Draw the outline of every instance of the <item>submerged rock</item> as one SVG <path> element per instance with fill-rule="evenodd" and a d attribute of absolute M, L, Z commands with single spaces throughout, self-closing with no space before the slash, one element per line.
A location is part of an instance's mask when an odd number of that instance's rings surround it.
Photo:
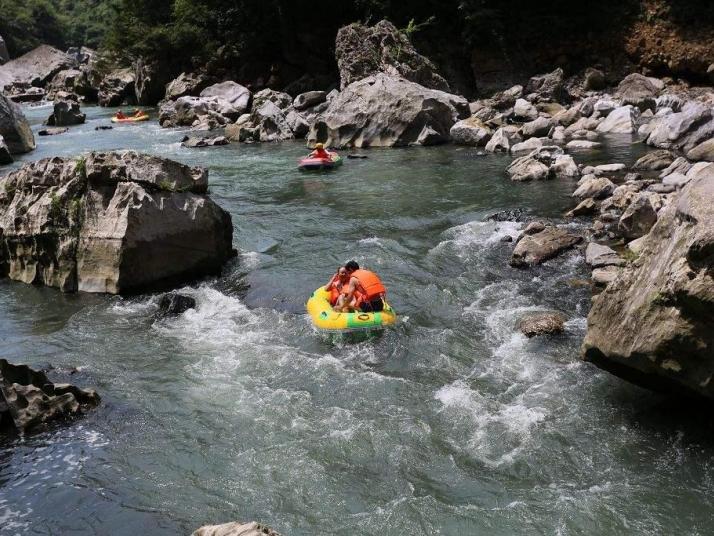
<path fill-rule="evenodd" d="M 51 136 L 66 133 L 69 129 L 65 127 L 63 128 L 53 128 L 43 129 L 39 131 L 38 130 L 38 135 L 41 136 Z"/>
<path fill-rule="evenodd" d="M 437 73 L 437 68 L 431 61 L 417 52 L 407 36 L 387 20 L 383 20 L 371 27 L 358 23 L 351 24 L 340 29 L 337 34 L 335 52 L 342 88 L 369 77 L 383 73 L 396 77 L 400 77 L 430 89 L 449 91 L 449 86 L 445 79 Z"/>
<path fill-rule="evenodd" d="M 510 261 L 510 265 L 516 267 L 526 267 L 540 264 L 556 256 L 562 252 L 572 248 L 582 241 L 582 237 L 568 233 L 566 230 L 552 226 L 545 226 L 544 229 L 533 234 L 526 234 L 519 240 L 514 250 Z"/>
<path fill-rule="evenodd" d="M 312 125 L 308 138 L 310 145 L 320 141 L 334 147 L 363 147 L 424 145 L 447 142 L 450 138 L 449 132 L 454 123 L 469 115 L 469 106 L 464 98 L 441 91 L 430 89 L 404 79 L 382 74 L 377 74 L 349 85 L 331 101 L 328 108 Z"/>
<path fill-rule="evenodd" d="M 81 389 L 69 384 L 53 384 L 43 372 L 36 371 L 25 365 L 13 365 L 4 359 L 0 359 L 0 431 L 11 429 L 24 432 L 44 423 L 78 414 L 98 404 L 101 399 L 93 389 Z"/>
<path fill-rule="evenodd" d="M 200 528 L 193 532 L 191 536 L 279 536 L 281 535 L 265 525 L 254 522 L 248 523 L 232 522 L 220 525 L 208 525 Z"/>
<path fill-rule="evenodd" d="M 582 349 L 584 359 L 627 380 L 652 389 L 714 399 L 714 265 L 714 165 L 709 173 L 692 180 L 682 191 L 679 198 L 661 211 L 657 222 L 639 246 L 639 256 L 618 275 L 594 301 L 588 319 L 588 330 Z"/>
<path fill-rule="evenodd" d="M 57 287 L 66 292 L 76 291 L 126 293 L 167 286 L 205 275 L 219 273 L 224 262 L 233 255 L 231 217 L 205 195 L 208 185 L 206 169 L 189 167 L 163 158 L 124 151 L 112 153 L 91 153 L 86 158 L 72 159 L 55 157 L 28 164 L 0 179 L 0 274 L 23 282 Z"/>
<path fill-rule="evenodd" d="M 228 139 L 224 136 L 209 137 L 205 137 L 195 138 L 186 136 L 182 141 L 182 146 L 189 148 L 195 148 L 210 147 L 217 146 L 228 145 L 229 143 Z"/>
<path fill-rule="evenodd" d="M 193 297 L 174 292 L 163 295 L 159 301 L 159 314 L 165 316 L 174 316 L 179 315 L 190 309 L 196 309 L 196 302 Z"/>
<path fill-rule="evenodd" d="M 544 312 L 531 314 L 519 320 L 518 328 L 526 337 L 531 338 L 536 336 L 558 334 L 564 332 L 564 324 L 566 319 L 563 314 L 556 312 Z"/>

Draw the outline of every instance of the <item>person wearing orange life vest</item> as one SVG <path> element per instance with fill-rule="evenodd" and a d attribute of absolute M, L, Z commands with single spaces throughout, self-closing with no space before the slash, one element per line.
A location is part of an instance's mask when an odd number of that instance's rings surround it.
<path fill-rule="evenodd" d="M 330 297 L 329 299 L 330 305 L 335 306 L 340 296 L 347 287 L 349 283 L 349 277 L 344 266 L 340 266 L 337 271 L 332 277 L 326 286 L 324 287 L 326 291 L 330 292 Z"/>
<path fill-rule="evenodd" d="M 330 153 L 324 149 L 324 144 L 318 142 L 315 146 L 315 150 L 310 153 L 309 158 L 330 159 L 331 157 Z"/>
<path fill-rule="evenodd" d="M 349 276 L 349 283 L 346 289 L 340 296 L 336 304 L 335 309 L 344 312 L 359 310 L 363 312 L 378 312 L 383 310 L 384 306 L 384 300 L 386 293 L 386 289 L 377 275 L 369 270 L 361 269 L 356 261 L 352 260 L 345 264 L 346 271 Z"/>
<path fill-rule="evenodd" d="M 115 115 L 115 117 L 118 119 L 126 119 L 126 117 L 122 110 L 120 108 Z"/>

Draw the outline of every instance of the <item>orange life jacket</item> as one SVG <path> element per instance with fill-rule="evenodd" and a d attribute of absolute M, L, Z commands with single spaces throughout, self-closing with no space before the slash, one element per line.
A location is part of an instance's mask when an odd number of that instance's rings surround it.
<path fill-rule="evenodd" d="M 359 269 L 352 273 L 351 276 L 357 278 L 360 285 L 359 290 L 361 294 L 361 301 L 372 301 L 378 298 L 383 297 L 386 293 L 386 289 L 377 275 L 369 270 Z"/>
<path fill-rule="evenodd" d="M 330 158 L 330 154 L 324 149 L 315 149 L 312 154 L 313 159 L 314 158 L 324 159 L 328 159 Z"/>

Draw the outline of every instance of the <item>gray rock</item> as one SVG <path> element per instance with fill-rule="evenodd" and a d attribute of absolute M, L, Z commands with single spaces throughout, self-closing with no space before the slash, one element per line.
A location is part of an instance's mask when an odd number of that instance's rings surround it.
<path fill-rule="evenodd" d="M 164 98 L 166 100 L 175 100 L 184 96 L 199 96 L 201 92 L 211 84 L 210 78 L 204 74 L 198 73 L 188 73 L 182 72 L 177 78 L 166 84 Z"/>
<path fill-rule="evenodd" d="M 510 152 L 511 147 L 514 143 L 512 141 L 512 134 L 507 129 L 499 128 L 492 136 L 486 145 L 484 150 L 491 152 Z"/>
<path fill-rule="evenodd" d="M 537 149 L 525 156 L 515 159 L 508 167 L 506 171 L 511 180 L 520 182 L 527 181 L 548 179 L 551 175 L 551 167 L 559 156 L 563 155 L 563 150 L 556 146 L 545 146 Z"/>
<path fill-rule="evenodd" d="M 232 81 L 227 81 L 209 86 L 201 91 L 200 97 L 215 97 L 218 102 L 232 109 L 231 114 L 238 116 L 246 112 L 248 109 L 251 97 L 251 93 L 248 89 L 237 83 Z"/>
<path fill-rule="evenodd" d="M 444 141 L 448 141 L 450 128 L 459 120 L 469 116 L 469 104 L 464 98 L 441 91 L 426 88 L 415 83 L 383 74 L 377 74 L 349 85 L 331 101 L 328 108 L 312 125 L 308 138 L 308 144 L 322 142 L 334 147 L 405 146 L 419 144 L 422 133 L 435 132 Z"/>
<path fill-rule="evenodd" d="M 28 164 L 0 178 L 0 250 L 6 253 L 0 257 L 0 272 L 17 281 L 57 287 L 66 292 L 76 291 L 118 293 L 134 292 L 176 284 L 201 276 L 219 273 L 224 262 L 233 255 L 231 217 L 205 195 L 208 185 L 207 170 L 193 168 L 162 158 L 126 151 L 114 153 L 92 153 L 78 160 L 57 157 Z"/>
<path fill-rule="evenodd" d="M 269 89 L 263 89 L 253 95 L 253 99 L 252 110 L 257 110 L 266 102 L 271 102 L 277 106 L 281 110 L 285 110 L 292 105 L 293 99 L 289 94 Z"/>
<path fill-rule="evenodd" d="M 626 168 L 625 164 L 619 163 L 612 163 L 610 164 L 603 164 L 594 166 L 591 172 L 597 176 L 601 176 L 613 173 L 624 171 Z"/>
<path fill-rule="evenodd" d="M 502 111 L 514 107 L 516 100 L 520 98 L 523 94 L 523 86 L 519 85 L 515 85 L 508 89 L 494 94 L 490 100 L 494 109 Z"/>
<path fill-rule="evenodd" d="M 580 110 L 578 106 L 573 106 L 570 108 L 559 112 L 553 116 L 553 123 L 566 127 L 570 126 L 580 119 L 581 119 L 582 115 Z"/>
<path fill-rule="evenodd" d="M 530 314 L 520 319 L 518 323 L 518 328 L 526 337 L 531 338 L 535 336 L 559 334 L 564 331 L 564 325 L 566 318 L 562 313 L 556 312 L 540 312 Z"/>
<path fill-rule="evenodd" d="M 268 142 L 288 140 L 294 138 L 293 132 L 289 125 L 284 112 L 278 105 L 271 100 L 265 100 L 259 108 L 253 110 L 250 118 L 251 124 L 259 129 L 259 138 L 261 142 Z"/>
<path fill-rule="evenodd" d="M 296 139 L 304 139 L 308 135 L 310 128 L 308 121 L 299 113 L 295 110 L 291 108 L 285 116 L 285 121 Z"/>
<path fill-rule="evenodd" d="M 39 131 L 38 130 L 38 135 L 41 136 L 50 136 L 62 134 L 67 132 L 69 129 L 65 127 L 61 128 L 53 128 L 43 129 Z"/>
<path fill-rule="evenodd" d="M 671 187 L 678 189 L 682 187 L 689 182 L 690 179 L 685 175 L 681 173 L 677 172 L 673 172 L 662 179 L 662 183 L 664 186 Z"/>
<path fill-rule="evenodd" d="M 539 221 L 533 221 L 528 223 L 521 234 L 526 235 L 532 235 L 540 232 L 545 230 L 546 226 L 543 222 Z"/>
<path fill-rule="evenodd" d="M 21 108 L 0 93 L 0 134 L 4 139 L 7 148 L 11 154 L 16 154 L 25 153 L 35 149 L 36 146 L 33 134 L 29 124 Z"/>
<path fill-rule="evenodd" d="M 588 178 L 582 182 L 572 195 L 573 197 L 582 198 L 587 198 L 602 199 L 609 196 L 613 193 L 615 186 L 608 178 L 602 177 L 591 177 L 593 178 Z"/>
<path fill-rule="evenodd" d="M 242 113 L 242 107 L 236 108 L 231 102 L 216 96 L 200 97 L 183 96 L 174 101 L 168 101 L 161 106 L 159 113 L 159 122 L 162 127 L 191 126 L 197 130 L 211 130 L 215 128 L 220 128 L 238 119 Z"/>
<path fill-rule="evenodd" d="M 266 526 L 255 522 L 247 523 L 233 522 L 220 525 L 204 526 L 193 532 L 191 536 L 279 536 L 281 535 Z"/>
<path fill-rule="evenodd" d="M 71 57 L 57 49 L 47 45 L 41 45 L 31 51 L 0 66 L 0 91 L 4 86 L 19 82 L 34 86 L 43 87 L 60 71 L 75 67 L 75 62 Z"/>
<path fill-rule="evenodd" d="M 228 139 L 224 136 L 208 137 L 203 137 L 193 138 L 186 136 L 182 142 L 182 146 L 189 148 L 195 148 L 210 147 L 217 146 L 228 145 L 229 143 Z"/>
<path fill-rule="evenodd" d="M 491 138 L 492 134 L 492 130 L 484 122 L 474 116 L 461 120 L 455 123 L 451 128 L 449 134 L 453 142 L 460 145 L 477 146 L 485 146 Z"/>
<path fill-rule="evenodd" d="M 573 209 L 567 213 L 566 212 L 566 217 L 570 218 L 589 215 L 595 214 L 598 210 L 599 206 L 597 202 L 592 198 L 587 198 L 582 201 Z"/>
<path fill-rule="evenodd" d="M 638 238 L 648 233 L 657 220 L 657 213 L 651 202 L 648 193 L 640 193 L 634 200 L 625 211 L 619 221 L 618 226 L 618 230 L 626 239 L 630 240 Z"/>
<path fill-rule="evenodd" d="M 53 384 L 43 372 L 34 370 L 26 365 L 13 365 L 4 359 L 0 359 L 0 431 L 7 426 L 23 433 L 48 422 L 80 414 L 95 406 L 101 401 L 95 390 L 78 388 L 68 384 Z"/>
<path fill-rule="evenodd" d="M 601 70 L 591 67 L 587 68 L 584 74 L 584 79 L 583 86 L 585 90 L 596 91 L 604 89 L 606 85 L 606 82 L 604 74 Z"/>
<path fill-rule="evenodd" d="M 517 244 L 514 250 L 510 261 L 510 265 L 516 267 L 525 267 L 540 264 L 554 257 L 567 250 L 572 248 L 577 244 L 582 241 L 582 237 L 568 233 L 566 230 L 552 226 L 548 226 L 540 232 L 530 235 L 524 236 Z"/>
<path fill-rule="evenodd" d="M 165 294 L 160 298 L 158 306 L 159 308 L 159 316 L 177 316 L 187 311 L 187 310 L 196 308 L 196 301 L 193 297 L 175 292 Z"/>
<path fill-rule="evenodd" d="M 686 185 L 677 200 L 662 210 L 656 223 L 644 240 L 638 257 L 611 282 L 603 293 L 595 297 L 588 319 L 588 330 L 582 349 L 584 359 L 627 380 L 648 388 L 714 400 L 714 338 L 714 315 L 710 314 L 714 292 L 711 257 L 714 245 L 714 175 L 701 176 Z"/>
<path fill-rule="evenodd" d="M 649 108 L 654 109 L 656 105 L 655 99 L 664 86 L 662 82 L 656 79 L 646 77 L 638 73 L 632 73 L 623 79 L 618 86 L 614 96 L 620 99 L 623 104 L 635 106 L 642 111 Z"/>
<path fill-rule="evenodd" d="M 171 78 L 175 73 L 170 70 L 164 63 L 156 61 L 148 61 L 140 56 L 134 64 L 134 74 L 135 81 L 134 85 L 135 97 L 136 102 L 141 105 L 154 105 L 165 97 L 167 84 L 171 82 Z"/>
<path fill-rule="evenodd" d="M 6 165 L 11 163 L 14 161 L 8 148 L 3 137 L 0 135 L 0 165 Z"/>
<path fill-rule="evenodd" d="M 59 127 L 76 125 L 84 123 L 86 120 L 86 115 L 81 112 L 79 103 L 67 100 L 62 100 L 54 103 L 53 112 L 48 118 L 46 122 L 47 126 L 55 126 Z"/>
<path fill-rule="evenodd" d="M 539 117 L 538 111 L 535 106 L 523 98 L 520 98 L 516 100 L 513 110 L 514 117 L 524 120 L 530 121 L 534 120 Z"/>
<path fill-rule="evenodd" d="M 528 82 L 525 89 L 525 94 L 530 94 L 534 93 L 538 95 L 539 100 L 554 101 L 561 101 L 567 97 L 567 93 L 564 88 L 564 72 L 560 67 L 550 73 L 538 75 L 531 78 Z"/>
<path fill-rule="evenodd" d="M 545 142 L 551 141 L 547 138 L 530 138 L 525 141 L 518 143 L 514 144 L 511 148 L 511 153 L 516 153 L 531 152 L 543 146 Z"/>
<path fill-rule="evenodd" d="M 619 103 L 609 98 L 601 98 L 596 101 L 593 105 L 593 113 L 595 113 L 600 117 L 606 117 L 621 105 Z"/>
<path fill-rule="evenodd" d="M 661 170 L 669 167 L 673 163 L 675 156 L 671 151 L 665 150 L 657 150 L 646 154 L 637 160 L 632 169 L 641 170 Z"/>
<path fill-rule="evenodd" d="M 335 55 L 340 75 L 341 90 L 366 78 L 383 73 L 396 78 L 400 77 L 430 89 L 445 91 L 450 91 L 449 85 L 443 77 L 438 74 L 436 66 L 428 59 L 418 53 L 405 33 L 401 32 L 389 21 L 383 20 L 371 27 L 358 23 L 351 24 L 340 29 L 336 37 Z"/>
<path fill-rule="evenodd" d="M 687 152 L 687 158 L 691 160 L 698 161 L 702 161 L 714 162 L 714 138 L 710 138 L 702 142 Z"/>
<path fill-rule="evenodd" d="M 617 108 L 608 115 L 603 122 L 598 125 L 597 131 L 601 133 L 610 133 L 617 134 L 632 133 L 637 131 L 637 121 L 638 113 L 633 106 L 628 105 Z"/>
<path fill-rule="evenodd" d="M 132 68 L 122 68 L 113 70 L 103 77 L 99 86 L 98 101 L 101 106 L 109 107 L 122 105 L 124 103 L 135 103 L 135 74 Z"/>
<path fill-rule="evenodd" d="M 595 242 L 589 242 L 586 248 L 585 255 L 585 263 L 594 268 L 601 268 L 607 266 L 623 266 L 625 262 L 614 250 L 607 246 L 599 244 Z"/>
<path fill-rule="evenodd" d="M 566 144 L 566 148 L 576 150 L 587 150 L 599 148 L 602 144 L 599 142 L 584 140 L 572 140 Z"/>
<path fill-rule="evenodd" d="M 680 112 L 654 118 L 652 122 L 652 129 L 646 141 L 650 145 L 661 148 L 681 150 L 687 152 L 706 140 L 714 137 L 714 120 L 711 107 L 693 101 L 687 103 Z"/>
<path fill-rule="evenodd" d="M 600 286 L 605 286 L 609 284 L 616 279 L 617 275 L 620 273 L 620 269 L 615 266 L 606 266 L 608 267 L 597 268 L 593 270 L 591 277 L 594 284 Z"/>
<path fill-rule="evenodd" d="M 48 99 L 55 99 L 57 94 L 61 92 L 66 92 L 75 94 L 83 97 L 88 100 L 95 101 L 97 98 L 97 89 L 92 87 L 85 72 L 78 69 L 66 69 L 57 73 L 52 79 L 47 88 L 47 95 Z"/>
<path fill-rule="evenodd" d="M 524 138 L 539 137 L 549 136 L 548 135 L 552 127 L 552 124 L 550 119 L 544 117 L 540 117 L 532 121 L 525 123 L 522 127 L 521 131 Z"/>
<path fill-rule="evenodd" d="M 554 177 L 559 178 L 576 179 L 580 177 L 580 172 L 577 165 L 571 155 L 558 155 L 550 168 L 550 172 Z"/>
<path fill-rule="evenodd" d="M 303 93 L 296 96 L 293 102 L 294 109 L 300 111 L 301 111 L 312 107 L 327 101 L 327 94 L 323 91 L 308 91 L 310 92 Z"/>
<path fill-rule="evenodd" d="M 677 157 L 671 164 L 660 173 L 659 178 L 663 178 L 671 174 L 676 172 L 680 173 L 685 174 L 691 169 L 692 165 L 686 158 L 682 157 Z"/>

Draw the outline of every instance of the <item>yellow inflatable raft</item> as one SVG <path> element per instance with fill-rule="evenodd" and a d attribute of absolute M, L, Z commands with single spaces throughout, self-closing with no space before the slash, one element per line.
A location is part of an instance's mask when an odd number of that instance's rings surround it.
<path fill-rule="evenodd" d="M 322 330 L 341 331 L 358 330 L 383 327 L 395 324 L 397 315 L 388 303 L 384 302 L 384 310 L 380 312 L 364 313 L 359 312 L 349 313 L 334 312 L 329 302 L 330 293 L 320 286 L 313 293 L 307 302 L 306 307 L 315 327 Z"/>
<path fill-rule="evenodd" d="M 112 117 L 111 122 L 116 123 L 129 123 L 140 122 L 149 120 L 149 114 L 143 114 L 138 116 L 130 116 L 123 118 L 117 118 L 116 116 Z"/>

